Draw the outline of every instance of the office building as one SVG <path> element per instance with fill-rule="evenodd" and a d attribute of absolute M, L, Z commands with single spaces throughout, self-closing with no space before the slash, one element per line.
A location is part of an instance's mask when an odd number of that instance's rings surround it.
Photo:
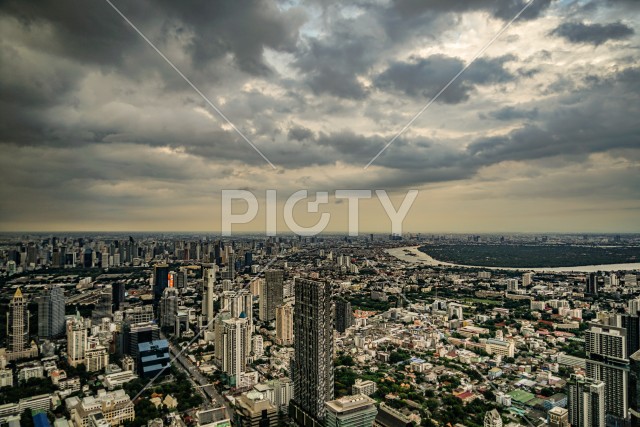
<path fill-rule="evenodd" d="M 68 320 L 66 324 L 67 346 L 67 360 L 70 366 L 76 367 L 81 364 L 85 363 L 85 354 L 88 344 L 88 323 L 78 313 L 76 316 Z"/>
<path fill-rule="evenodd" d="M 98 300 L 92 312 L 91 320 L 95 324 L 99 324 L 103 318 L 112 318 L 112 307 L 113 293 L 111 285 L 106 285 L 99 293 Z"/>
<path fill-rule="evenodd" d="M 335 329 L 340 333 L 344 333 L 347 328 L 351 327 L 354 323 L 354 317 L 352 308 L 351 303 L 341 298 L 337 298 L 335 302 Z"/>
<path fill-rule="evenodd" d="M 170 366 L 170 354 L 168 340 L 161 339 L 148 342 L 143 342 L 138 344 L 138 356 L 136 366 L 138 371 L 138 375 L 142 378 L 154 378 L 161 373 L 168 373 L 168 369 Z"/>
<path fill-rule="evenodd" d="M 308 427 L 322 425 L 326 412 L 325 403 L 333 399 L 334 393 L 333 348 L 333 321 L 332 292 L 330 283 L 300 278 L 295 279 L 294 336 L 294 359 L 291 363 L 294 383 L 294 397 L 291 403 L 290 416 L 297 425 Z"/>
<path fill-rule="evenodd" d="M 363 395 L 356 395 L 352 396 L 346 396 L 327 402 L 326 403 L 326 410 L 325 427 L 371 427 L 377 415 L 377 411 L 374 400 L 367 396 Z"/>
<path fill-rule="evenodd" d="M 116 282 L 111 284 L 112 290 L 112 302 L 114 311 L 120 311 L 121 305 L 125 300 L 126 294 L 125 284 L 122 282 Z"/>
<path fill-rule="evenodd" d="M 64 336 L 65 330 L 65 300 L 63 288 L 58 285 L 54 285 L 45 289 L 43 293 L 38 299 L 38 336 L 42 339 L 49 339 Z"/>
<path fill-rule="evenodd" d="M 640 349 L 640 317 L 637 313 L 631 314 L 625 314 L 618 315 L 618 325 L 626 329 L 627 353 L 630 355 L 634 353 Z"/>
<path fill-rule="evenodd" d="M 586 293 L 595 296 L 599 295 L 598 294 L 598 276 L 594 273 L 590 273 L 588 278 L 587 279 L 586 289 Z"/>
<path fill-rule="evenodd" d="M 600 381 L 573 375 L 568 386 L 568 415 L 571 426 L 576 427 L 605 427 L 605 383 Z"/>
<path fill-rule="evenodd" d="M 283 346 L 288 346 L 293 345 L 293 307 L 289 304 L 276 307 L 276 344 Z"/>
<path fill-rule="evenodd" d="M 175 332 L 176 316 L 178 311 L 179 303 L 178 289 L 174 287 L 169 287 L 164 290 L 160 305 L 160 325 L 162 329 L 171 332 Z"/>
<path fill-rule="evenodd" d="M 259 312 L 260 320 L 268 322 L 274 320 L 275 318 L 276 307 L 283 304 L 283 288 L 284 274 L 283 270 L 267 270 L 265 273 L 265 280 L 263 283 L 263 288 L 260 293 L 259 308 Z"/>
<path fill-rule="evenodd" d="M 247 392 L 236 399 L 235 418 L 235 426 L 242 427 L 274 427 L 278 426 L 278 410 L 269 400 L 265 398 L 263 394 L 255 390 Z"/>
<path fill-rule="evenodd" d="M 160 331 L 158 325 L 152 322 L 144 322 L 146 323 L 129 324 L 127 323 L 123 324 L 123 332 L 122 336 L 123 340 L 123 344 L 122 349 L 124 354 L 128 354 L 136 361 L 138 357 L 138 344 L 153 341 L 160 339 Z"/>
<path fill-rule="evenodd" d="M 169 266 L 166 264 L 158 264 L 154 266 L 153 281 L 153 296 L 154 294 L 153 303 L 154 309 L 156 310 L 156 314 L 158 314 L 158 309 L 160 302 L 162 296 L 164 291 L 169 285 Z"/>

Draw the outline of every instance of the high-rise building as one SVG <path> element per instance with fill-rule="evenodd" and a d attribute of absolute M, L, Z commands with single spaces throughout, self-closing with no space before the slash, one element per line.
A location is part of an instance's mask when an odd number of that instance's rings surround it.
<path fill-rule="evenodd" d="M 629 390 L 629 412 L 631 424 L 632 427 L 636 427 L 640 426 L 640 351 L 637 351 L 630 356 Z"/>
<path fill-rule="evenodd" d="M 224 334 L 224 321 L 231 318 L 230 312 L 227 310 L 223 310 L 218 313 L 215 318 L 214 323 L 214 357 L 217 363 L 222 366 L 222 363 L 224 351 L 224 346 L 223 342 Z"/>
<path fill-rule="evenodd" d="M 374 400 L 367 396 L 363 395 L 356 395 L 352 396 L 345 396 L 338 399 L 326 402 L 326 411 L 325 427 L 371 427 L 377 415 L 377 411 Z"/>
<path fill-rule="evenodd" d="M 599 295 L 598 294 L 598 279 L 597 281 L 598 276 L 594 273 L 590 273 L 588 278 L 587 280 L 586 289 L 586 293 L 595 296 Z"/>
<path fill-rule="evenodd" d="M 65 332 L 65 300 L 63 288 L 58 285 L 54 285 L 45 289 L 43 293 L 38 299 L 38 336 L 43 339 L 57 338 L 63 336 Z"/>
<path fill-rule="evenodd" d="M 628 410 L 628 372 L 627 332 L 625 328 L 592 324 L 590 329 L 585 334 L 585 350 L 587 354 L 586 369 L 586 374 L 588 378 L 605 382 L 605 407 L 606 415 L 615 419 L 626 419 Z"/>
<path fill-rule="evenodd" d="M 138 343 L 138 355 L 136 365 L 140 378 L 154 378 L 162 372 L 162 374 L 170 372 L 167 370 L 170 366 L 170 358 L 169 345 L 167 340 L 161 339 L 163 340 L 155 340 L 147 342 Z"/>
<path fill-rule="evenodd" d="M 259 310 L 260 320 L 265 321 L 271 321 L 275 319 L 275 315 L 276 307 L 283 304 L 283 288 L 284 274 L 283 270 L 269 270 L 265 272 L 265 279 L 263 289 L 260 293 Z"/>
<path fill-rule="evenodd" d="M 217 268 L 215 265 L 205 269 L 203 276 L 203 288 L 202 311 L 203 321 L 209 331 L 214 331 L 214 322 L 213 322 L 215 314 L 214 309 L 215 283 L 216 279 L 216 272 Z"/>
<path fill-rule="evenodd" d="M 67 361 L 71 366 L 76 367 L 81 364 L 85 364 L 85 355 L 88 344 L 88 324 L 78 313 L 76 316 L 68 320 L 66 324 L 67 346 Z"/>
<path fill-rule="evenodd" d="M 276 344 L 284 346 L 289 346 L 293 344 L 293 307 L 289 304 L 276 307 Z"/>
<path fill-rule="evenodd" d="M 527 272 L 522 275 L 522 283 L 523 287 L 527 287 L 531 285 L 533 282 L 534 273 L 532 272 Z"/>
<path fill-rule="evenodd" d="M 557 406 L 548 411 L 549 419 L 549 427 L 570 427 L 568 409 L 560 407 L 561 406 Z"/>
<path fill-rule="evenodd" d="M 171 331 L 175 332 L 176 316 L 178 311 L 179 303 L 178 289 L 174 287 L 165 288 L 161 301 L 160 308 L 160 324 L 162 328 L 166 328 Z"/>
<path fill-rule="evenodd" d="M 138 356 L 139 343 L 149 342 L 160 339 L 160 332 L 159 327 L 156 323 L 150 322 L 131 324 L 125 322 L 123 325 L 123 332 L 122 336 L 123 340 L 123 344 L 122 348 L 124 354 L 127 354 L 137 360 Z"/>
<path fill-rule="evenodd" d="M 354 323 L 354 317 L 352 308 L 351 303 L 341 298 L 337 298 L 335 302 L 335 329 L 340 333 L 344 333 L 347 328 L 351 327 Z"/>
<path fill-rule="evenodd" d="M 107 366 L 109 361 L 107 348 L 103 346 L 98 344 L 97 342 L 89 341 L 88 347 L 85 351 L 85 364 L 87 372 L 93 372 L 102 371 Z"/>
<path fill-rule="evenodd" d="M 112 283 L 112 295 L 113 311 L 120 311 L 121 305 L 125 300 L 125 284 L 121 282 Z"/>
<path fill-rule="evenodd" d="M 265 398 L 263 394 L 255 390 L 253 390 L 236 398 L 235 421 L 235 425 L 241 427 L 274 427 L 278 426 L 278 410 L 269 400 Z"/>
<path fill-rule="evenodd" d="M 489 411 L 485 414 L 484 421 L 484 427 L 502 427 L 503 423 L 501 417 L 499 413 L 496 409 L 492 409 L 494 410 Z"/>
<path fill-rule="evenodd" d="M 112 318 L 112 309 L 113 293 L 111 285 L 107 285 L 99 292 L 98 300 L 92 312 L 92 316 L 91 316 L 93 324 L 99 324 L 103 318 Z"/>
<path fill-rule="evenodd" d="M 222 363 L 223 370 L 229 376 L 231 385 L 239 386 L 244 372 L 246 371 L 246 364 L 250 349 L 251 344 L 248 321 L 245 316 L 240 318 L 233 318 L 223 321 L 223 333 L 222 342 L 223 346 Z"/>
<path fill-rule="evenodd" d="M 634 353 L 640 349 L 640 317 L 636 314 L 630 314 L 627 313 L 619 315 L 619 321 L 618 325 L 626 329 L 627 345 L 627 353 L 630 355 Z"/>
<path fill-rule="evenodd" d="M 329 283 L 306 279 L 296 278 L 295 283 L 294 332 L 294 359 L 291 363 L 294 383 L 294 398 L 291 403 L 290 416 L 297 425 L 307 427 L 312 426 L 316 427 L 323 423 L 326 412 L 325 403 L 333 399 L 334 393 L 333 348 L 333 322 L 332 289 Z"/>
<path fill-rule="evenodd" d="M 571 380 L 568 387 L 568 407 L 569 411 L 568 415 L 570 423 L 574 427 L 605 427 L 605 383 L 601 381 L 580 377 L 582 376 L 572 376 Z"/>
<path fill-rule="evenodd" d="M 164 291 L 169 285 L 169 266 L 166 264 L 158 264 L 154 266 L 153 283 L 154 307 L 156 311 L 156 314 L 158 314 L 158 309 L 162 295 Z"/>
<path fill-rule="evenodd" d="M 38 356 L 38 348 L 34 341 L 29 344 L 29 312 L 27 308 L 27 301 L 19 288 L 18 288 L 9 304 L 9 309 L 6 315 L 6 330 L 8 346 L 6 356 L 7 361 L 17 360 L 23 358 L 29 358 Z"/>

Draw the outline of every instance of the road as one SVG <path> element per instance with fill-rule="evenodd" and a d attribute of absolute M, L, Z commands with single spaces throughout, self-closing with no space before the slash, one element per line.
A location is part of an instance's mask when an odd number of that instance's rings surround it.
<path fill-rule="evenodd" d="M 224 406 L 226 411 L 226 416 L 232 418 L 233 411 L 229 403 L 217 392 L 215 388 L 206 377 L 201 374 L 200 372 L 184 354 L 179 354 L 179 349 L 170 343 L 170 349 L 172 358 L 175 358 L 175 362 L 178 368 L 181 368 L 199 387 L 198 388 L 208 399 L 210 403 L 207 407 L 219 407 Z"/>

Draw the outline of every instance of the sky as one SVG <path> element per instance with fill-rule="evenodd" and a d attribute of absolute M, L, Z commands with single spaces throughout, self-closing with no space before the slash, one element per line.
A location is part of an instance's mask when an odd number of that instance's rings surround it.
<path fill-rule="evenodd" d="M 0 231 L 217 231 L 221 229 L 221 190 L 250 190 L 260 203 L 256 220 L 234 227 L 234 231 L 262 231 L 265 226 L 265 190 L 277 190 L 277 231 L 288 231 L 282 215 L 287 197 L 299 190 L 329 192 L 329 201 L 316 213 L 306 213 L 304 201 L 296 205 L 295 218 L 300 224 L 313 225 L 323 211 L 332 214 L 327 232 L 346 231 L 348 202 L 334 197 L 335 190 L 386 190 L 397 208 L 410 188 L 419 192 L 404 221 L 403 232 L 640 232 L 640 2 L 633 0 L 535 0 L 474 62 L 474 57 L 525 7 L 525 0 L 476 0 L 234 1 L 110 0 L 196 88 L 197 92 L 104 0 L 5 0 L 0 5 Z M 359 231 L 389 233 L 392 226 L 378 198 L 360 201 Z M 466 70 L 399 136 L 401 131 L 464 66 Z M 373 157 L 393 138 L 391 145 L 366 169 Z M 203 99 L 198 91 L 228 118 L 228 123 Z M 247 206 L 238 200 L 232 211 L 240 214 Z"/>

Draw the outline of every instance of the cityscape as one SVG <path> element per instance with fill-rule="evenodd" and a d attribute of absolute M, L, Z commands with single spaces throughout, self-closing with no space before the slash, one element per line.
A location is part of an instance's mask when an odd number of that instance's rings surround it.
<path fill-rule="evenodd" d="M 104 426 L 369 426 L 568 426 L 637 425 L 640 412 L 640 235 L 396 235 L 285 237 L 242 236 L 229 240 L 206 236 L 93 234 L 89 235 L 5 235 L 0 242 L 3 347 L 0 351 L 0 422 L 7 425 Z M 626 248 L 635 253 L 635 263 L 619 264 L 614 271 L 600 265 L 562 266 L 531 270 L 506 267 L 470 267 L 428 257 L 429 248 L 465 245 L 476 247 L 502 245 L 514 254 L 524 247 L 537 246 L 541 253 L 563 247 L 599 249 Z"/>
<path fill-rule="evenodd" d="M 0 14 L 0 427 L 640 427 L 640 0 L 2 0 Z"/>

